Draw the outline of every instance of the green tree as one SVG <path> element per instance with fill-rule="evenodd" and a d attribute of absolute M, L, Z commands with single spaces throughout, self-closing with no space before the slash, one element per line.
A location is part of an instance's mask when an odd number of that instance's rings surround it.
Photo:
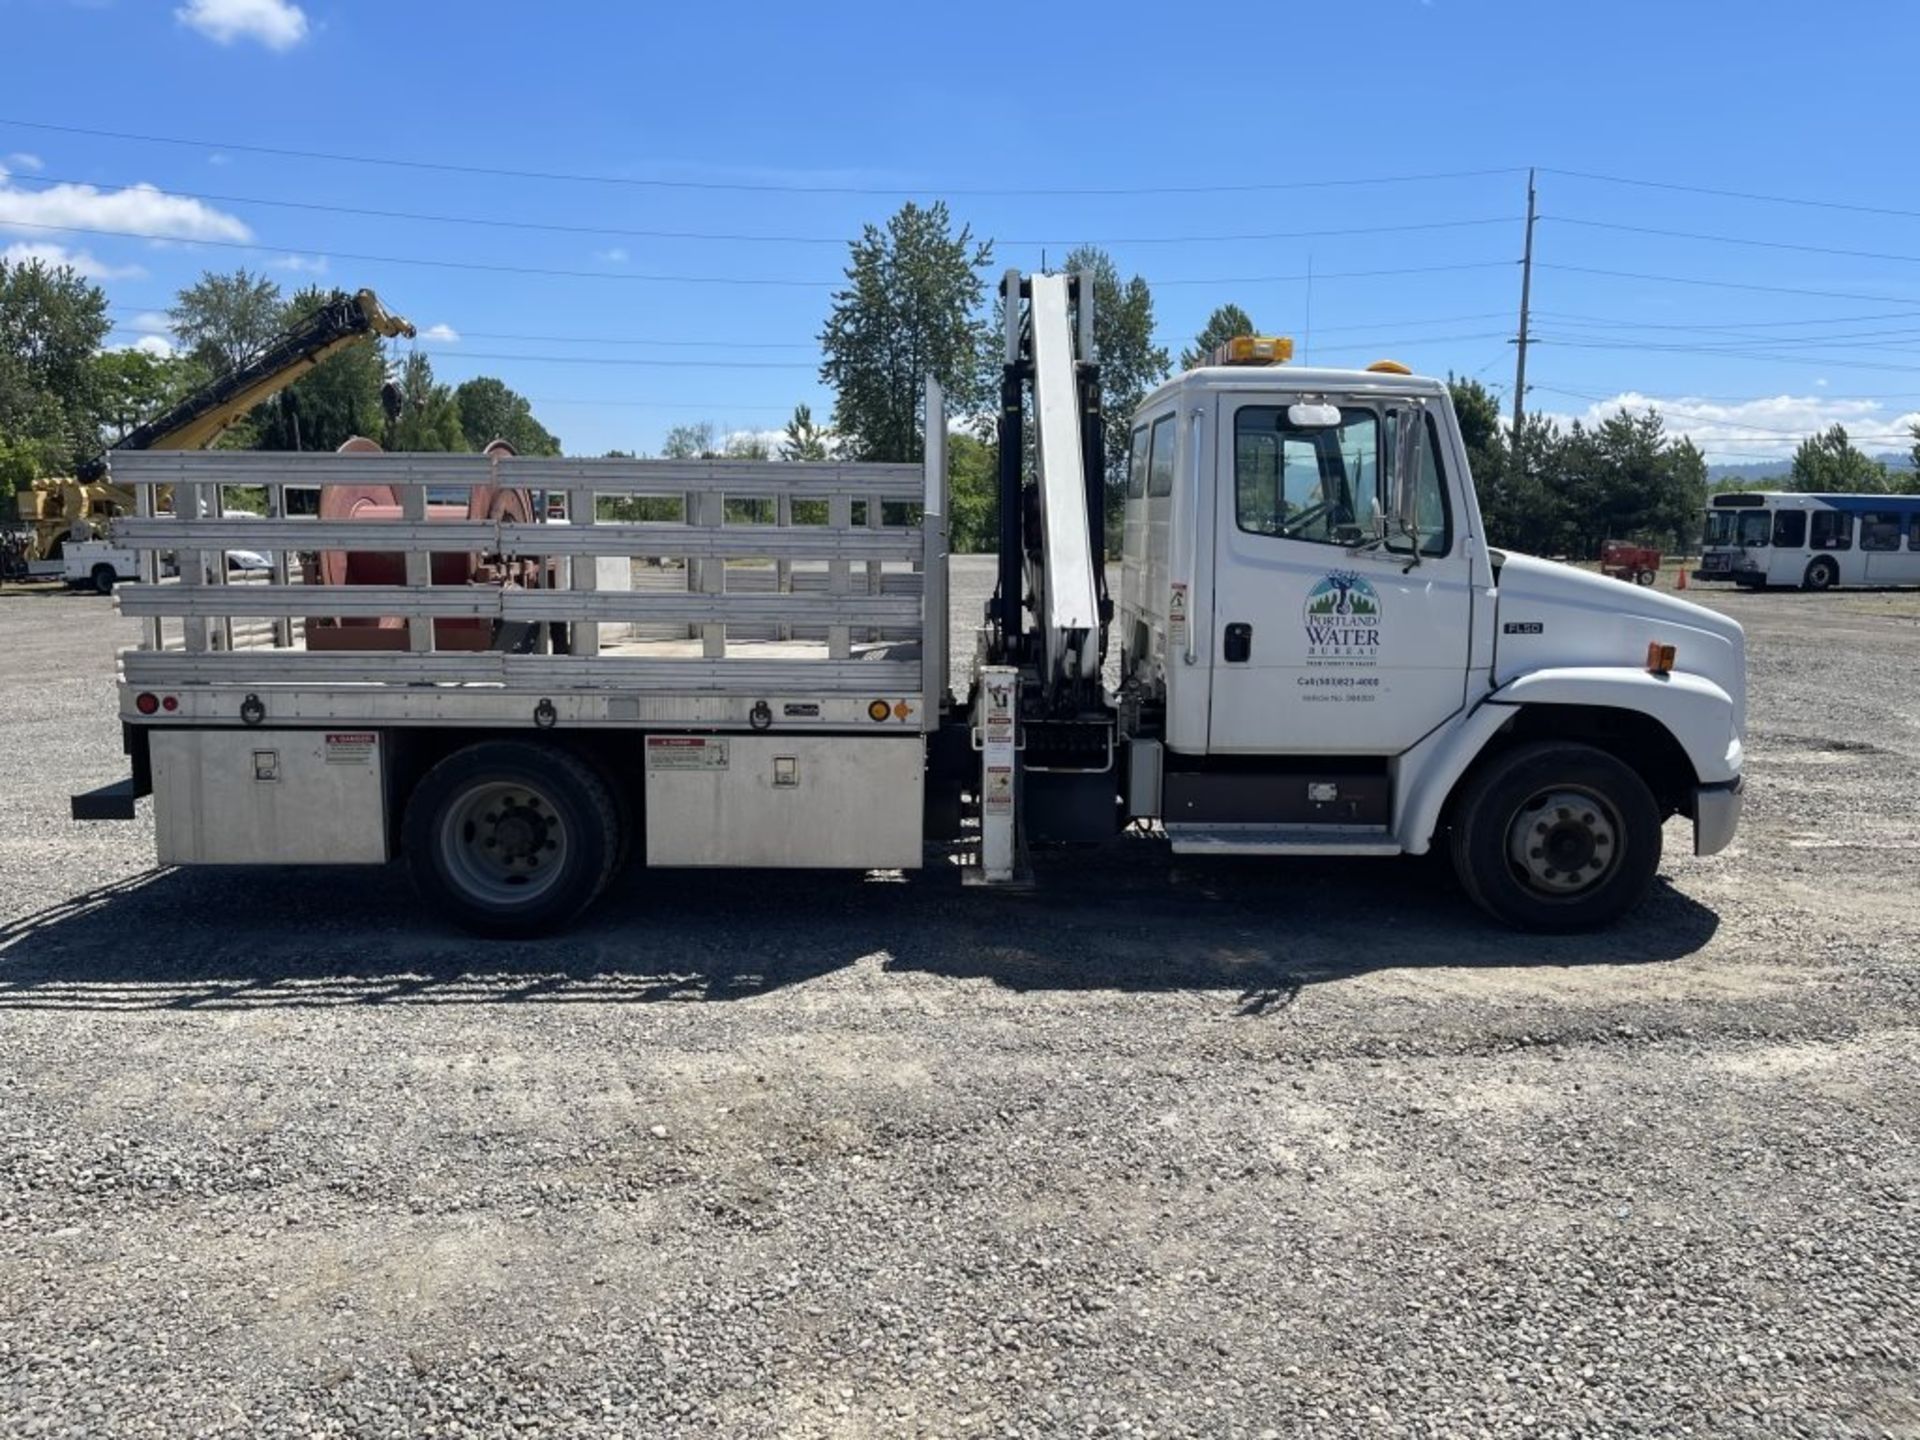
<path fill-rule="evenodd" d="M 1123 283 L 1109 254 L 1097 247 L 1083 246 L 1069 253 L 1063 268 L 1092 277 L 1095 356 L 1099 364 L 1102 408 L 1105 419 L 1105 455 L 1107 538 L 1109 548 L 1117 548 L 1122 521 L 1129 458 L 1131 418 L 1146 394 L 1166 377 L 1170 361 L 1169 351 L 1155 344 L 1153 300 L 1147 282 L 1137 274 Z"/>
<path fill-rule="evenodd" d="M 101 352 L 95 359 L 99 419 L 108 440 L 159 414 L 182 396 L 191 384 L 191 363 L 170 355 L 157 355 L 141 350 L 126 349 Z"/>
<path fill-rule="evenodd" d="M 960 431 L 948 437 L 949 500 L 949 549 L 955 553 L 980 553 L 995 550 L 998 542 L 998 446 Z"/>
<path fill-rule="evenodd" d="M 1195 339 L 1193 346 L 1182 352 L 1180 363 L 1183 370 L 1195 368 L 1206 363 L 1217 346 L 1238 335 L 1258 333 L 1246 311 L 1234 304 L 1228 303 L 1217 307 Z"/>
<path fill-rule="evenodd" d="M 529 401 L 497 378 L 483 375 L 461 383 L 453 392 L 467 448 L 478 451 L 497 439 L 505 439 L 520 455 L 549 456 L 561 454 L 561 443 L 535 418 Z"/>
<path fill-rule="evenodd" d="M 277 283 L 241 268 L 229 276 L 208 271 L 193 285 L 179 291 L 169 315 L 173 331 L 186 348 L 187 355 L 215 377 L 232 372 L 259 351 L 283 329 L 286 311 Z"/>
<path fill-rule="evenodd" d="M 7 473 L 17 476 L 31 468 L 35 475 L 67 473 L 101 449 L 101 374 L 94 357 L 109 330 L 105 292 L 67 267 L 49 267 L 35 259 L 16 265 L 0 259 L 0 446 L 8 451 Z"/>
<path fill-rule="evenodd" d="M 788 462 L 824 462 L 830 457 L 829 432 L 814 422 L 809 405 L 802 403 L 796 405 L 792 416 L 786 425 L 781 457 Z"/>
<path fill-rule="evenodd" d="M 944 202 L 923 208 L 909 201 L 881 228 L 869 224 L 851 245 L 846 287 L 836 292 L 820 338 L 824 356 L 819 375 L 836 393 L 834 425 L 849 455 L 859 460 L 912 461 L 922 457 L 921 414 L 925 379 L 931 375 L 944 387 L 950 408 L 959 414 L 978 407 L 986 393 L 987 326 L 979 314 L 984 290 L 982 275 L 991 262 L 990 243 L 977 243 L 964 225 L 956 234 Z"/>
<path fill-rule="evenodd" d="M 717 446 L 715 427 L 711 422 L 702 421 L 672 427 L 667 433 L 661 449 L 662 458 L 679 460 L 707 458 L 716 458 L 720 452 Z"/>
<path fill-rule="evenodd" d="M 398 418 L 387 423 L 383 444 L 386 450 L 400 452 L 457 452 L 469 449 L 460 422 L 460 412 L 449 387 L 434 380 L 430 359 L 423 353 L 413 350 L 404 361 L 399 382 L 403 400 Z"/>
<path fill-rule="evenodd" d="M 1794 453 L 1788 488 L 1798 491 L 1824 493 L 1884 493 L 1894 488 L 1886 467 L 1856 448 L 1842 425 L 1835 424 L 1822 434 L 1806 438 Z"/>

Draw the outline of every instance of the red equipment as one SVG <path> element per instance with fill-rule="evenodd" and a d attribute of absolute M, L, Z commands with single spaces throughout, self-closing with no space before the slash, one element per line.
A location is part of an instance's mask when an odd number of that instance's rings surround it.
<path fill-rule="evenodd" d="M 1657 578 L 1663 559 L 1662 551 L 1657 547 L 1641 545 L 1622 540 L 1609 540 L 1604 543 L 1601 561 L 1603 573 L 1610 577 L 1650 587 Z"/>
<path fill-rule="evenodd" d="M 306 622 L 306 648 L 318 651 L 407 650 L 407 623 L 399 617 L 309 617 Z M 430 558 L 431 583 L 440 586 L 472 585 L 533 587 L 540 583 L 541 568 L 538 560 L 513 560 L 467 552 L 434 552 Z M 308 584 L 400 586 L 406 584 L 405 559 L 400 553 L 329 550 L 309 556 L 303 574 Z M 524 490 L 474 486 L 466 503 L 429 503 L 428 521 L 482 520 L 532 523 L 535 514 L 532 496 Z M 320 520 L 399 520 L 404 515 L 400 500 L 391 485 L 324 485 L 319 493 Z M 443 618 L 433 621 L 435 649 L 473 651 L 490 649 L 494 642 L 494 621 L 482 618 Z M 341 445 L 337 453 L 382 453 L 379 444 L 357 436 Z M 503 440 L 488 445 L 487 454 L 515 453 Z"/>

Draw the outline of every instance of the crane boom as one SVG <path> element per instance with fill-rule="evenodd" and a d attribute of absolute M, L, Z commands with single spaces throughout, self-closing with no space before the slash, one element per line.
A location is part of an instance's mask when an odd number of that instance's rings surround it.
<path fill-rule="evenodd" d="M 1040 524 L 1040 574 L 1034 587 L 1043 634 L 1047 674 L 1063 679 L 1088 679 L 1098 673 L 1100 660 L 1098 644 L 1099 604 L 1088 516 L 1080 398 L 1067 274 L 1038 274 L 1031 278 L 1029 305 L 1031 359 L 1035 417 L 1035 466 Z"/>

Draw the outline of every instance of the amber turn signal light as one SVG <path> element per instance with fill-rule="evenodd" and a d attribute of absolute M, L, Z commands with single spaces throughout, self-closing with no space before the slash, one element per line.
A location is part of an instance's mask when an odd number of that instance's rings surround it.
<path fill-rule="evenodd" d="M 1649 643 L 1646 660 L 1646 670 L 1656 675 L 1667 675 L 1673 670 L 1676 659 L 1676 647 L 1672 644 L 1664 644 L 1656 641 Z"/>

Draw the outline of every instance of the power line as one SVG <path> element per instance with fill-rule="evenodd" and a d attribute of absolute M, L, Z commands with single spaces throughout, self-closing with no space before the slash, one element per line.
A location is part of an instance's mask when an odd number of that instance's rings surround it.
<path fill-rule="evenodd" d="M 622 356 L 571 356 L 514 354 L 454 349 L 440 353 L 465 359 L 539 363 L 686 369 L 773 370 L 814 370 L 818 368 L 814 362 L 754 361 L 672 358 L 649 358 Z M 458 342 L 438 342 L 452 345 Z"/>
<path fill-rule="evenodd" d="M 608 225 L 573 224 L 470 215 L 454 215 L 186 190 L 170 186 L 159 190 L 162 195 L 220 204 L 249 205 L 369 218 L 626 239 L 655 239 L 836 246 L 848 245 L 848 236 L 833 236 L 627 228 Z M 992 236 L 993 243 L 1013 246 L 1138 245 L 1230 243 L 1431 231 L 1509 224 L 1513 217 L 1486 217 L 1302 230 L 1117 237 L 1062 236 L 1042 237 Z M 116 193 L 132 189 L 130 184 L 35 175 L 11 177 L 48 186 L 73 184 Z M 40 195 L 46 191 L 19 189 L 18 195 Z"/>
<path fill-rule="evenodd" d="M 325 258 L 374 263 L 561 278 L 577 278 L 629 282 L 727 285 L 831 289 L 838 281 L 728 276 L 698 276 L 566 269 L 432 258 L 372 255 L 328 248 L 320 252 Z M 300 247 L 205 239 L 182 241 L 177 236 L 90 227 L 66 226 L 7 220 L 5 228 L 174 242 L 267 254 L 295 254 Z"/>
<path fill-rule="evenodd" d="M 589 173 L 480 166 L 447 161 L 429 161 L 270 146 L 249 142 L 204 140 L 92 128 L 0 117 L 0 125 L 61 134 L 290 158 L 482 176 L 643 188 L 711 191 L 908 196 L 941 194 L 959 196 L 1120 196 L 1262 192 L 1431 182 L 1514 173 L 1511 167 L 1334 179 L 1172 186 L 1087 187 L 1079 188 L 1043 187 L 868 186 L 767 182 L 674 180 Z"/>
<path fill-rule="evenodd" d="M 1704 347 L 1642 342 L 1616 342 L 1549 338 L 1535 342 L 1563 348 L 1618 350 L 1645 352 L 1710 355 L 1728 359 L 1754 360 L 1835 368 L 1863 369 L 1891 373 L 1920 373 L 1920 366 L 1893 364 L 1877 361 L 1852 361 L 1836 357 L 1793 355 L 1744 350 L 1718 350 Z"/>
<path fill-rule="evenodd" d="M 1899 305 L 1920 303 L 1901 297 L 1795 287 L 1786 287 L 1639 272 L 1633 272 L 1536 261 L 1536 268 L 1617 278 L 1768 293 L 1797 295 Z"/>
<path fill-rule="evenodd" d="M 1554 319 L 1624 329 L 1695 330 L 1701 331 L 1799 327 L 1815 325 L 1865 322 L 1886 319 L 1920 319 L 1920 308 L 1906 310 L 1808 319 L 1761 321 L 1673 322 L 1636 321 L 1566 312 L 1536 310 L 1535 314 Z"/>
<path fill-rule="evenodd" d="M 1795 437 L 1809 432 L 1803 427 L 1783 428 L 1733 420 L 1682 407 L 1676 407 L 1647 395 L 1648 407 L 1660 412 L 1685 417 L 1690 416 L 1699 421 L 1727 426 L 1732 428 Z M 1599 396 L 1552 386 L 1535 386 L 1539 390 L 1604 405 L 1612 404 L 1623 410 L 1634 408 L 1621 404 L 1618 396 Z"/>
<path fill-rule="evenodd" d="M 320 247 L 315 252 L 325 258 L 507 274 L 636 282 L 702 284 L 831 289 L 844 281 L 728 276 L 699 276 L 644 274 L 620 271 L 594 271 L 433 258 L 373 255 Z M 7 228 L 151 240 L 160 240 L 269 254 L 291 254 L 303 247 L 202 239 L 182 242 L 178 236 L 90 227 L 66 226 L 8 220 Z M 1316 279 L 1372 278 L 1506 267 L 1514 262 L 1499 260 L 1338 272 L 1316 272 Z M 1296 282 L 1308 278 L 1303 274 L 1255 276 L 1158 278 L 1147 283 L 1160 286 L 1235 285 Z"/>
<path fill-rule="evenodd" d="M 1792 242 L 1633 225 L 1568 216 L 1541 217 L 1567 225 L 1668 238 L 1792 251 L 1842 257 L 1920 264 L 1920 255 L 1858 250 Z"/>
<path fill-rule="evenodd" d="M 1751 201 L 1906 218 L 1920 218 L 1920 212 L 1898 208 L 1708 187 L 1682 183 L 1618 176 L 1552 167 L 1540 167 L 1544 173 L 1598 182 Z"/>

